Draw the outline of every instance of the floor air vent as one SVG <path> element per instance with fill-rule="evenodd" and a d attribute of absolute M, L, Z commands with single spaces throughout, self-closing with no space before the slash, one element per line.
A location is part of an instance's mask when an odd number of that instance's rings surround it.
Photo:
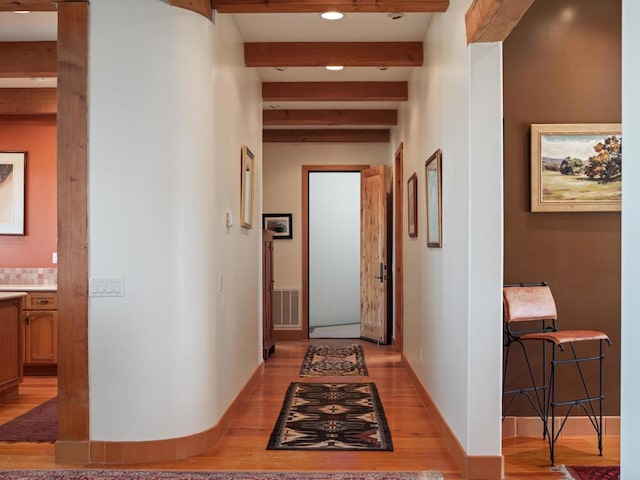
<path fill-rule="evenodd" d="M 300 318 L 300 304 L 301 294 L 300 290 L 294 289 L 274 289 L 273 294 L 273 309 L 274 327 L 277 329 L 298 329 L 301 327 Z"/>

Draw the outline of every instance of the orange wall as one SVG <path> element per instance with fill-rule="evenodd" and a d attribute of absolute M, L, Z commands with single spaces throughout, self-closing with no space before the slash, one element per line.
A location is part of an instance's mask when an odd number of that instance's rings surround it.
<path fill-rule="evenodd" d="M 26 171 L 25 236 L 0 235 L 0 267 L 52 267 L 52 253 L 56 251 L 57 242 L 56 149 L 56 118 L 50 116 L 28 117 L 0 117 L 0 151 L 27 151 Z"/>

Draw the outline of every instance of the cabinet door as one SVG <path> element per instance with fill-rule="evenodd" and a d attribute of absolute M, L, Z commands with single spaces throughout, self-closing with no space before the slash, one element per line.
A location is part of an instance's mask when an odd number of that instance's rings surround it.
<path fill-rule="evenodd" d="M 25 317 L 25 364 L 33 364 L 42 365 L 57 364 L 57 311 L 27 311 Z"/>

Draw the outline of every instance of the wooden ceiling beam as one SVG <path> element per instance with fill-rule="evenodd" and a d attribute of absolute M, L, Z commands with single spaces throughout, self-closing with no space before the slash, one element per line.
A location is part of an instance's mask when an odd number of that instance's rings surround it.
<path fill-rule="evenodd" d="M 268 126 L 314 125 L 321 126 L 356 125 L 397 125 L 397 110 L 263 110 L 263 125 Z"/>
<path fill-rule="evenodd" d="M 266 42 L 264 43 L 245 43 L 244 48 L 245 66 L 250 67 L 306 67 L 336 65 L 365 67 L 364 66 L 380 67 L 385 66 L 421 66 L 423 62 L 423 42 Z"/>
<path fill-rule="evenodd" d="M 467 43 L 495 42 L 504 41 L 508 36 L 535 0 L 474 0 L 467 11 L 465 17 L 467 39 Z"/>
<path fill-rule="evenodd" d="M 220 13 L 318 13 L 335 10 L 347 13 L 353 12 L 362 13 L 380 13 L 399 12 L 410 13 L 433 12 L 445 12 L 449 5 L 449 0 L 212 0 L 213 7 Z"/>
<path fill-rule="evenodd" d="M 408 82 L 264 82 L 262 86 L 262 96 L 264 101 L 406 101 L 408 97 Z"/>
<path fill-rule="evenodd" d="M 46 41 L 44 42 L 0 42 L 0 57 L 2 60 L 0 63 L 0 78 L 46 77 L 55 77 L 57 69 L 56 41 Z"/>
<path fill-rule="evenodd" d="M 272 143 L 298 143 L 321 142 L 381 142 L 388 143 L 390 140 L 390 131 L 387 129 L 341 129 L 309 130 L 301 129 L 294 130 L 274 129 L 265 129 L 263 132 L 263 142 Z"/>
<path fill-rule="evenodd" d="M 0 115 L 48 115 L 57 113 L 56 88 L 0 88 Z"/>
<path fill-rule="evenodd" d="M 212 17 L 212 4 L 211 0 L 169 0 L 170 5 L 190 10 L 203 16 L 209 19 L 213 18 Z"/>

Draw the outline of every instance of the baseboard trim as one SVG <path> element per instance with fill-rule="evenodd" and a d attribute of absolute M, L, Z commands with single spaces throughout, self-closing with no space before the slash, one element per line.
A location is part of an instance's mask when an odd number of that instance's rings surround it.
<path fill-rule="evenodd" d="M 523 417 L 509 416 L 504 419 L 502 426 L 502 438 L 542 436 L 542 423 L 540 418 L 536 416 L 530 417 Z M 577 436 L 586 436 L 596 434 L 588 416 L 572 416 L 567 419 L 560 436 L 562 437 Z M 603 416 L 603 435 L 608 436 L 620 436 L 620 416 Z M 556 418 L 556 432 L 559 427 L 563 419 L 561 418 Z"/>
<path fill-rule="evenodd" d="M 432 416 L 437 429 L 456 464 L 461 471 L 464 478 L 470 480 L 499 480 L 503 478 L 504 474 L 504 458 L 502 455 L 492 456 L 474 456 L 468 455 L 426 389 L 413 369 L 406 356 L 402 353 L 402 363 L 409 375 L 427 409 Z"/>
<path fill-rule="evenodd" d="M 283 329 L 279 330 L 274 328 L 274 337 L 276 341 L 288 341 L 303 340 L 303 329 Z"/>
<path fill-rule="evenodd" d="M 206 431 L 183 437 L 149 441 L 126 441 L 120 442 L 100 441 L 78 442 L 56 442 L 56 463 L 66 464 L 71 463 L 115 464 L 150 463 L 179 460 L 198 455 L 210 450 L 220 441 L 232 419 L 239 411 L 243 402 L 264 372 L 264 362 L 261 362 L 244 386 L 228 407 L 216 425 Z M 86 458 L 82 459 L 83 448 L 80 444 L 86 445 Z"/>

